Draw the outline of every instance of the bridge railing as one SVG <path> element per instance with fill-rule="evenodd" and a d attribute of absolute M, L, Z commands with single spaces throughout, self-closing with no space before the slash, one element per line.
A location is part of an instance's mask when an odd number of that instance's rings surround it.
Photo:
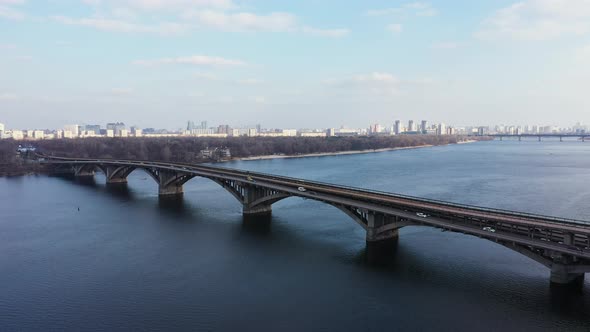
<path fill-rule="evenodd" d="M 235 173 L 239 176 L 249 176 L 288 181 L 293 182 L 302 186 L 309 185 L 321 186 L 329 188 L 342 189 L 360 193 L 374 194 L 392 198 L 403 199 L 437 205 L 444 207 L 451 207 L 457 209 L 492 213 L 512 217 L 519 217 L 524 220 L 528 220 L 533 219 L 586 226 L 590 225 L 590 222 L 569 218 L 558 217 L 515 211 L 464 204 L 425 198 L 402 194 L 386 192 L 377 190 L 323 182 L 306 180 L 286 176 L 249 171 L 245 171 L 233 168 L 207 165 L 183 163 L 153 161 L 131 160 L 109 159 L 102 158 L 98 159 L 75 158 L 57 157 L 42 155 L 43 158 L 75 162 L 115 162 L 127 163 L 139 166 L 147 166 L 151 165 L 155 166 L 178 167 L 190 167 L 196 170 L 199 168 L 206 169 L 210 171 L 221 171 Z"/>

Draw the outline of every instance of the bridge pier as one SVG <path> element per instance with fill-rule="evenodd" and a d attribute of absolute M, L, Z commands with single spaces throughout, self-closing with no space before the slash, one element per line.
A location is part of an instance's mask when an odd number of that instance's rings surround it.
<path fill-rule="evenodd" d="M 101 167 L 101 168 L 105 174 L 107 184 L 118 184 L 127 183 L 127 177 L 135 168 L 127 166 L 109 166 Z"/>
<path fill-rule="evenodd" d="M 585 273 L 575 272 L 571 272 L 567 265 L 558 264 L 554 264 L 551 268 L 550 281 L 552 287 L 566 288 L 574 290 L 582 290 L 584 283 Z"/>
<path fill-rule="evenodd" d="M 173 171 L 163 171 L 161 170 L 156 173 L 155 179 L 156 178 L 158 182 L 158 190 L 159 196 L 183 195 L 183 187 L 184 183 L 194 177 L 194 175 Z"/>
<path fill-rule="evenodd" d="M 389 262 L 394 255 L 398 244 L 398 229 L 389 229 L 384 231 L 383 228 L 396 222 L 396 217 L 386 215 L 372 212 L 368 212 L 366 219 L 367 224 L 366 235 L 366 253 L 367 259 L 370 264 L 380 264 Z"/>

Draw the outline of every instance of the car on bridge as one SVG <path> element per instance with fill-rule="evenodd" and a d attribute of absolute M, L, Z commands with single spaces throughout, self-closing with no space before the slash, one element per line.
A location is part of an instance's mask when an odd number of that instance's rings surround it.
<path fill-rule="evenodd" d="M 426 214 L 421 212 L 419 212 L 415 214 L 419 217 L 426 218 L 427 218 L 430 216 Z"/>
<path fill-rule="evenodd" d="M 306 188 L 302 187 L 298 187 L 297 190 L 301 192 L 306 192 L 307 191 Z"/>
<path fill-rule="evenodd" d="M 490 227 L 483 227 L 482 230 L 490 232 L 495 233 L 496 230 L 494 228 Z"/>

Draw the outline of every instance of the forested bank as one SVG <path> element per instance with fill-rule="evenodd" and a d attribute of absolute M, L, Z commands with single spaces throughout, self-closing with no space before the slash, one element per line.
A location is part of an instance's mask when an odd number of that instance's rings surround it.
<path fill-rule="evenodd" d="M 26 141 L 4 140 L 0 141 L 0 175 L 15 175 L 41 171 L 38 166 L 20 158 L 16 152 L 19 145 L 32 145 L 42 154 L 68 157 L 105 158 L 169 161 L 192 163 L 208 162 L 212 159 L 201 156 L 201 151 L 206 149 L 229 148 L 232 158 L 239 158 L 270 155 L 295 155 L 319 153 L 330 153 L 393 148 L 414 147 L 428 145 L 442 145 L 458 143 L 468 138 L 459 136 L 409 135 L 397 135 L 399 136 L 363 137 L 336 137 L 324 138 L 290 137 L 237 137 L 233 138 L 181 137 L 149 138 L 96 138 Z M 479 140 L 487 139 L 480 136 Z"/>

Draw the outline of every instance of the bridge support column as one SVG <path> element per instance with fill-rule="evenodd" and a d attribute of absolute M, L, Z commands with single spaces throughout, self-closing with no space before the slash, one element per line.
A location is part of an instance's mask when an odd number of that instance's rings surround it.
<path fill-rule="evenodd" d="M 574 290 L 580 290 L 583 288 L 585 275 L 584 273 L 574 273 L 570 272 L 567 265 L 555 264 L 551 268 L 550 282 L 552 287 L 559 287 L 568 288 Z"/>
<path fill-rule="evenodd" d="M 101 168 L 105 174 L 107 184 L 118 184 L 127 183 L 127 177 L 134 169 L 133 167 L 125 166 L 113 166 L 109 165 L 101 167 Z"/>
<path fill-rule="evenodd" d="M 268 215 L 272 214 L 272 207 L 269 201 L 269 204 L 261 203 L 257 204 L 255 203 L 269 194 L 267 189 L 251 186 L 252 185 L 243 187 L 243 215 Z"/>
<path fill-rule="evenodd" d="M 159 189 L 159 196 L 183 195 L 183 184 L 194 176 L 190 175 L 173 171 L 160 171 L 158 175 Z"/>
<path fill-rule="evenodd" d="M 367 259 L 370 264 L 380 264 L 389 262 L 395 253 L 398 242 L 398 230 L 394 229 L 383 232 L 379 230 L 384 226 L 395 222 L 395 217 L 394 217 L 372 212 L 368 212 L 367 219 L 366 248 Z"/>
<path fill-rule="evenodd" d="M 538 136 L 538 141 L 541 142 L 541 136 Z"/>

